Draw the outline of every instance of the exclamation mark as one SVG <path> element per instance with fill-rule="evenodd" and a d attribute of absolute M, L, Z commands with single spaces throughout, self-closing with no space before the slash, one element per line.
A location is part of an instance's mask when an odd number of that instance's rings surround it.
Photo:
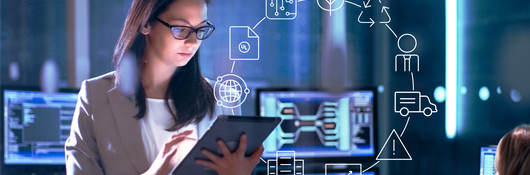
<path fill-rule="evenodd" d="M 395 155 L 395 139 L 393 139 L 393 155 Z"/>

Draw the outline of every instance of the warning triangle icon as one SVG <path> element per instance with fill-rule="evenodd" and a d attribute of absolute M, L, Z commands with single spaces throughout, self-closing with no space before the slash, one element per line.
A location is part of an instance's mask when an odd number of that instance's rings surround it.
<path fill-rule="evenodd" d="M 396 131 L 394 128 L 391 133 L 385 142 L 378 155 L 375 160 L 412 160 L 412 159 L 408 151 L 404 145 L 400 137 Z"/>

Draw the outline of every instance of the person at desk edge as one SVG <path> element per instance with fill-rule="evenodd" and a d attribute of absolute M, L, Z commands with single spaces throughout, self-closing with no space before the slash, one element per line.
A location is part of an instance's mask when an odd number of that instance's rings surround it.
<path fill-rule="evenodd" d="M 202 76 L 199 66 L 199 57 L 197 51 L 203 41 L 216 29 L 207 19 L 207 5 L 210 0 L 133 0 L 120 37 L 116 46 L 113 57 L 116 70 L 101 76 L 83 81 L 74 113 L 70 135 L 65 144 L 67 174 L 169 174 L 180 162 L 211 125 L 219 114 L 232 114 L 232 110 L 224 109 L 215 105 L 211 81 Z M 197 160 L 196 163 L 214 170 L 220 175 L 247 175 L 251 173 L 263 152 L 263 145 L 250 156 L 244 155 L 246 147 L 246 135 L 242 134 L 237 151 L 231 152 L 221 140 L 217 143 L 222 153 L 220 157 L 206 150 L 201 151 L 210 160 Z M 138 71 L 137 84 L 135 92 L 129 96 L 120 91 L 124 76 L 119 68 L 124 56 L 128 51 L 138 56 L 136 60 Z M 238 108 L 235 113 L 241 113 Z"/>
<path fill-rule="evenodd" d="M 499 142 L 497 148 L 497 152 L 495 158 L 495 168 L 498 175 L 526 175 L 530 174 L 530 125 L 524 124 L 513 129 L 504 135 Z"/>

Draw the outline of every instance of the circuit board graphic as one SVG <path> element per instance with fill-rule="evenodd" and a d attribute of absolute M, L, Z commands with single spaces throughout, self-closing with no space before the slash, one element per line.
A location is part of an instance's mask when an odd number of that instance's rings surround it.
<path fill-rule="evenodd" d="M 323 92 L 309 91 L 288 91 L 286 92 L 266 92 L 260 93 L 260 110 L 261 116 L 277 116 L 283 119 L 279 127 L 274 130 L 265 142 L 265 157 L 273 156 L 274 152 L 280 150 L 295 150 L 299 157 L 319 156 L 324 157 L 357 156 L 372 156 L 374 153 L 373 132 L 374 134 L 373 119 L 373 93 L 370 91 L 359 91 L 340 94 L 332 94 Z"/>

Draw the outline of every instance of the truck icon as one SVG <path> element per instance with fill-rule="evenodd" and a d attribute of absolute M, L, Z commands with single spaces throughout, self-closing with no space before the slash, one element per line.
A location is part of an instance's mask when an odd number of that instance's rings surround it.
<path fill-rule="evenodd" d="M 434 113 L 438 112 L 436 105 L 431 102 L 429 96 L 423 95 L 418 91 L 396 91 L 394 94 L 394 112 L 399 114 L 404 117 L 408 116 L 411 113 L 423 113 L 424 116 L 429 117 Z"/>

